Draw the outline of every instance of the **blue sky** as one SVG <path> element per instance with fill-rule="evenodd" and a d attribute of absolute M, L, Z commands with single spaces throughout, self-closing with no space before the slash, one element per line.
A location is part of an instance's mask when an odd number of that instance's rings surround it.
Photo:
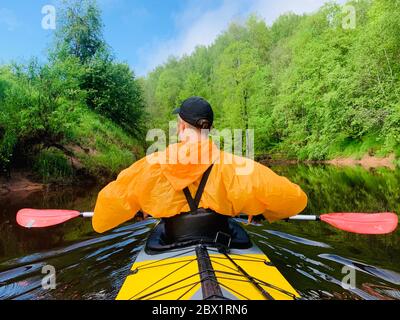
<path fill-rule="evenodd" d="M 209 45 L 228 26 L 231 21 L 241 21 L 251 13 L 255 13 L 264 18 L 270 25 L 280 14 L 290 11 L 298 13 L 311 12 L 319 8 L 326 0 L 149 0 L 98 0 L 103 16 L 105 38 L 119 60 L 129 63 L 138 75 L 144 75 L 158 65 L 166 61 L 170 55 L 180 56 L 191 53 L 196 45 Z M 42 29 L 41 24 L 43 16 L 41 12 L 43 6 L 50 4 L 57 8 L 59 2 L 55 0 L 0 0 L 0 63 L 5 63 L 11 61 L 23 62 L 34 56 L 45 59 L 46 49 L 51 42 L 53 31 Z M 346 0 L 338 0 L 340 4 Z"/>

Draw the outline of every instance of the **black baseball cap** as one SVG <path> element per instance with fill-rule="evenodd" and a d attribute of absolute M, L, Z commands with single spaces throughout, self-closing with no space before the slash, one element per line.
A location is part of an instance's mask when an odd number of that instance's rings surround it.
<path fill-rule="evenodd" d="M 204 99 L 200 97 L 190 97 L 182 103 L 183 104 L 172 113 L 177 114 L 185 121 L 195 127 L 199 127 L 199 120 L 208 120 L 210 123 L 210 127 L 212 126 L 214 119 L 214 114 L 211 105 Z"/>

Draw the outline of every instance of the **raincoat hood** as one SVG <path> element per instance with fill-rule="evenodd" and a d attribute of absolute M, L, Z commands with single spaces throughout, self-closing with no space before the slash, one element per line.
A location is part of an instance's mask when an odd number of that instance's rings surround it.
<path fill-rule="evenodd" d="M 169 146 L 167 150 L 162 155 L 166 161 L 161 164 L 161 170 L 163 175 L 169 182 L 175 191 L 181 191 L 201 178 L 207 169 L 220 158 L 220 151 L 211 140 L 201 140 L 203 141 L 180 143 Z"/>

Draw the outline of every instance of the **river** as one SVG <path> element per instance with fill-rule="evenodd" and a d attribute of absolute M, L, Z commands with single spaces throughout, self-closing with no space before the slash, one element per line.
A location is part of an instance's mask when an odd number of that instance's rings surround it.
<path fill-rule="evenodd" d="M 26 194 L 16 194 L 0 200 L 0 299 L 114 299 L 136 256 L 143 246 L 147 236 L 156 221 L 150 220 L 134 224 L 128 223 L 104 235 L 94 234 L 89 220 L 78 219 L 53 228 L 42 230 L 27 230 L 16 226 L 15 215 L 20 208 L 60 208 L 92 211 L 100 186 L 81 188 L 62 188 Z M 346 233 L 318 222 L 280 222 L 272 225 L 265 222 L 260 226 L 246 226 L 254 241 L 269 257 L 304 299 L 400 299 L 400 231 L 384 236 L 365 236 Z M 300 184 L 307 193 L 310 201 L 306 213 L 351 212 L 400 212 L 400 171 L 387 169 L 366 170 L 360 167 L 337 167 L 325 165 L 288 165 L 272 167 L 275 171 Z M 44 290 L 41 283 L 43 278 L 42 268 L 47 265 L 53 265 L 57 271 L 56 290 Z M 356 271 L 356 287 L 347 289 L 342 288 L 342 280 L 346 273 L 342 272 L 344 266 L 352 266 Z"/>

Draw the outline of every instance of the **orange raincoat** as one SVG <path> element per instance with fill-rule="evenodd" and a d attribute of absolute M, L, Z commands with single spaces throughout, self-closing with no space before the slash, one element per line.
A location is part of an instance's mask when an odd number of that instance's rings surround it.
<path fill-rule="evenodd" d="M 263 214 L 265 218 L 271 222 L 287 218 L 297 214 L 304 210 L 307 204 L 307 196 L 298 185 L 291 183 L 288 179 L 279 176 L 268 168 L 251 160 L 235 156 L 229 153 L 220 151 L 210 139 L 201 142 L 191 143 L 182 143 L 171 145 L 165 152 L 159 152 L 142 159 L 121 173 L 116 180 L 108 185 L 100 192 L 98 197 L 93 220 L 94 230 L 100 233 L 107 231 L 133 218 L 140 211 L 148 214 L 155 218 L 166 218 L 191 211 L 182 190 L 188 186 L 193 196 L 195 194 L 203 175 L 212 162 L 214 165 L 203 194 L 199 207 L 213 210 L 223 215 L 234 216 L 245 214 L 253 216 Z M 189 159 L 195 158 L 199 161 L 181 160 L 190 153 Z"/>

